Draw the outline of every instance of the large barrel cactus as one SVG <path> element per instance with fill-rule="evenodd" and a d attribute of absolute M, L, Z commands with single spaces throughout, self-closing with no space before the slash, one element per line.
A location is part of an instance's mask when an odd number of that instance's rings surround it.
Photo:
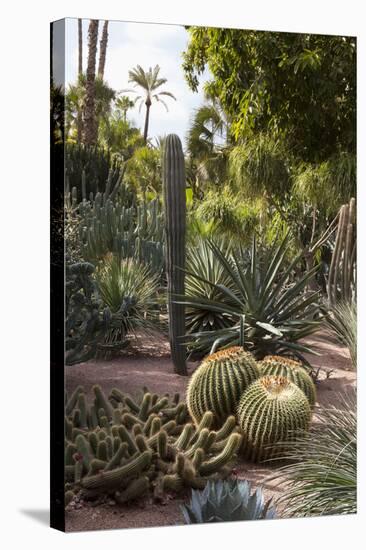
<path fill-rule="evenodd" d="M 237 346 L 220 351 L 208 356 L 197 369 L 192 376 L 187 389 L 187 404 L 190 415 L 196 424 L 200 422 L 206 411 L 211 411 L 214 415 L 216 428 L 223 424 L 228 416 L 235 413 L 241 395 L 250 384 L 260 376 L 260 371 L 254 358 L 249 352 L 244 351 L 242 347 Z"/>
<path fill-rule="evenodd" d="M 166 137 L 164 152 L 163 167 L 163 183 L 165 210 L 166 238 L 166 264 L 169 320 L 169 336 L 171 353 L 175 372 L 182 375 L 187 375 L 186 360 L 186 347 L 182 342 L 185 332 L 185 308 L 183 304 L 176 303 L 177 297 L 184 295 L 184 285 L 186 217 L 186 199 L 185 166 L 184 157 L 181 142 L 177 135 L 171 134 Z"/>
<path fill-rule="evenodd" d="M 242 448 L 245 458 L 257 462 L 276 457 L 285 455 L 287 446 L 291 442 L 295 441 L 299 435 L 308 429 L 311 416 L 311 411 L 309 403 L 303 391 L 285 377 L 277 376 L 266 376 L 260 378 L 251 384 L 249 388 L 244 392 L 240 400 L 237 412 L 237 417 L 239 425 L 242 430 L 243 440 Z"/>
<path fill-rule="evenodd" d="M 309 401 L 311 407 L 314 406 L 316 399 L 316 390 L 314 382 L 303 366 L 299 362 L 280 356 L 266 356 L 259 364 L 261 371 L 263 375 L 268 375 L 281 376 L 285 377 L 298 386 L 305 394 Z"/>

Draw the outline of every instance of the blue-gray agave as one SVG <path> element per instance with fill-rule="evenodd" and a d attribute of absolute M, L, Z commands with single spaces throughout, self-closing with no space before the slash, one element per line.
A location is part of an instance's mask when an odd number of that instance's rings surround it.
<path fill-rule="evenodd" d="M 251 486 L 248 481 L 228 480 L 225 481 L 220 480 L 216 481 L 209 481 L 206 485 L 203 491 L 196 490 L 192 490 L 191 500 L 189 504 L 185 504 L 181 507 L 186 524 L 231 521 L 265 519 L 273 519 L 275 516 L 275 509 L 270 506 L 270 500 L 265 504 L 263 493 L 261 489 L 257 488 L 255 492 L 251 495 Z"/>

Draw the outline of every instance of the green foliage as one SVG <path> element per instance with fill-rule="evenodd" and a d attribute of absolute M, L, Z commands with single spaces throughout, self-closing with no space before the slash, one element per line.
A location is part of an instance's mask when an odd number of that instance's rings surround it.
<path fill-rule="evenodd" d="M 270 500 L 265 504 L 262 490 L 259 487 L 255 492 L 251 494 L 251 486 L 249 482 L 230 479 L 225 481 L 220 480 L 208 482 L 203 491 L 192 490 L 191 500 L 189 504 L 184 504 L 181 508 L 186 524 L 207 523 L 212 523 L 226 521 L 240 521 L 264 519 L 273 519 L 276 515 L 275 509 L 270 506 Z"/>
<path fill-rule="evenodd" d="M 338 209 L 339 205 L 349 200 L 349 197 L 354 196 L 356 192 L 356 160 L 355 156 L 349 153 L 337 153 L 325 161 L 319 164 L 309 164 L 301 165 L 294 176 L 294 182 L 293 191 L 300 199 L 314 205 L 327 214 L 333 215 L 334 211 Z"/>
<path fill-rule="evenodd" d="M 243 393 L 238 406 L 237 415 L 239 425 L 242 430 L 243 438 L 242 450 L 245 457 L 256 462 L 271 459 L 284 454 L 291 442 L 296 440 L 303 432 L 309 428 L 311 413 L 309 402 L 301 389 L 286 378 L 279 376 L 264 376 L 252 383 L 247 390 Z"/>
<path fill-rule="evenodd" d="M 356 392 L 352 391 L 341 396 L 336 406 L 321 409 L 319 413 L 319 423 L 315 424 L 309 433 L 305 434 L 293 444 L 285 455 L 286 459 L 290 459 L 291 463 L 278 469 L 271 479 L 279 479 L 286 484 L 286 490 L 277 502 L 283 509 L 286 517 L 300 517 L 330 515 L 353 514 L 357 512 L 357 435 Z"/>
<path fill-rule="evenodd" d="M 108 349 L 110 345 L 115 349 L 116 345 L 125 346 L 127 336 L 138 331 L 151 331 L 158 328 L 159 322 L 157 308 L 158 299 L 157 295 L 159 283 L 159 277 L 151 272 L 148 266 L 139 263 L 130 258 L 123 260 L 110 254 L 97 269 L 96 276 L 101 297 L 104 303 L 114 315 L 113 325 L 108 331 L 105 337 L 103 349 Z"/>
<path fill-rule="evenodd" d="M 126 172 L 126 180 L 138 193 L 141 197 L 146 197 L 147 193 L 151 193 L 157 198 L 161 193 L 162 176 L 161 155 L 161 151 L 157 148 L 145 146 L 137 149 L 127 163 Z"/>
<path fill-rule="evenodd" d="M 66 334 L 65 341 L 66 352 L 65 359 L 66 364 L 70 365 L 88 360 L 94 356 L 100 343 L 102 342 L 110 324 L 111 318 L 110 310 L 104 307 L 99 295 L 97 286 L 93 277 L 95 269 L 93 265 L 84 262 L 70 265 L 66 265 L 66 319 L 65 330 Z"/>
<path fill-rule="evenodd" d="M 267 375 L 284 377 L 298 386 L 304 393 L 308 399 L 310 405 L 313 409 L 316 399 L 316 390 L 314 382 L 301 363 L 292 360 L 285 357 L 277 356 L 266 356 L 259 364 L 260 369 L 263 376 L 267 376 Z"/>
<path fill-rule="evenodd" d="M 215 345 L 228 346 L 238 344 L 240 339 L 240 321 L 245 315 L 245 346 L 257 356 L 262 357 L 268 354 L 279 354 L 285 350 L 300 357 L 302 352 L 312 350 L 297 341 L 315 331 L 321 322 L 314 317 L 319 313 L 319 292 L 305 292 L 304 290 L 317 271 L 317 266 L 292 281 L 293 271 L 301 261 L 302 252 L 290 261 L 286 260 L 289 247 L 289 235 L 278 244 L 276 243 L 263 253 L 259 253 L 254 239 L 248 262 L 247 251 L 240 245 L 237 251 L 233 249 L 229 261 L 222 249 L 213 241 L 208 241 L 211 249 L 235 288 L 235 295 L 229 287 L 218 285 L 207 279 L 200 279 L 199 274 L 189 273 L 192 277 L 202 281 L 216 289 L 226 296 L 226 300 L 213 300 L 204 296 L 196 297 L 184 297 L 186 307 L 226 314 L 237 319 L 237 325 L 213 331 L 197 332 L 188 336 L 186 340 L 197 346 Z M 235 305 L 228 305 L 227 299 L 233 300 Z"/>
<path fill-rule="evenodd" d="M 296 156 L 306 162 L 323 161 L 338 149 L 355 152 L 356 90 L 356 40 L 351 37 L 199 27 L 189 27 L 189 42 L 184 57 L 183 67 L 188 83 L 193 90 L 198 90 L 199 77 L 207 67 L 212 77 L 204 88 L 209 95 L 217 97 L 226 112 L 232 119 L 232 130 L 236 139 L 242 138 L 252 132 L 268 131 L 272 134 L 281 135 Z"/>
<path fill-rule="evenodd" d="M 230 153 L 230 173 L 238 191 L 247 197 L 261 197 L 264 195 L 271 198 L 271 195 L 283 197 L 290 190 L 291 184 L 289 156 L 288 151 L 281 140 L 268 133 L 259 133 L 258 135 L 249 137 L 243 144 L 235 146 Z"/>
<path fill-rule="evenodd" d="M 357 368 L 357 304 L 353 301 L 351 302 L 339 302 L 332 307 L 325 318 L 325 323 L 336 336 L 341 345 L 347 346 L 351 358 L 353 369 Z"/>
<path fill-rule="evenodd" d="M 230 473 L 230 465 L 240 447 L 241 437 L 235 427 L 235 419 L 231 417 L 221 431 L 216 432 L 211 429 L 213 418 L 212 413 L 207 413 L 202 423 L 196 428 L 187 421 L 188 410 L 177 394 L 172 398 L 168 395 L 161 396 L 149 393 L 146 388 L 140 397 L 133 399 L 114 387 L 107 398 L 100 386 L 93 386 L 94 398 L 89 406 L 82 387 L 77 387 L 70 397 L 66 395 L 65 416 L 65 461 L 67 488 L 75 494 L 81 491 L 84 498 L 94 498 L 100 495 L 110 495 L 120 504 L 149 493 L 159 500 L 164 491 L 179 491 L 189 488 L 204 488 L 208 481 L 227 477 Z"/>
<path fill-rule="evenodd" d="M 178 339 L 185 335 L 185 304 L 179 304 L 174 301 L 176 295 L 184 294 L 185 275 L 184 271 L 186 250 L 186 196 L 185 163 L 181 142 L 178 136 L 170 133 L 166 138 L 164 147 L 163 168 L 163 184 L 165 215 L 166 245 L 166 259 L 167 291 L 169 322 L 169 335 L 171 354 L 175 372 L 182 375 L 187 375 L 186 358 L 186 346 Z"/>
<path fill-rule="evenodd" d="M 215 189 L 209 190 L 205 195 L 204 199 L 199 203 L 194 216 L 205 222 L 211 222 L 216 224 L 217 230 L 216 232 L 233 238 L 242 242 L 248 242 L 258 224 L 260 211 L 257 203 L 251 203 L 242 201 L 231 191 L 229 187 L 225 187 L 221 190 Z"/>
<path fill-rule="evenodd" d="M 207 411 L 213 413 L 216 426 L 221 426 L 229 416 L 235 413 L 240 398 L 245 389 L 260 376 L 260 371 L 252 355 L 238 346 L 214 353 L 204 359 L 204 360 L 191 377 L 187 390 L 187 405 L 190 414 L 195 423 L 199 424 Z"/>

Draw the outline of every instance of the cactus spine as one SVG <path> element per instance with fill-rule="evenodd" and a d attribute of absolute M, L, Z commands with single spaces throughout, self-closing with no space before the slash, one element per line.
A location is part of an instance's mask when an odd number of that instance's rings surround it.
<path fill-rule="evenodd" d="M 185 266 L 185 247 L 186 217 L 185 162 L 181 142 L 177 135 L 171 134 L 166 137 L 164 154 L 163 171 L 163 184 L 165 208 L 166 248 L 166 266 L 168 289 L 169 335 L 171 353 L 175 372 L 181 375 L 187 375 L 186 358 L 186 348 L 180 340 L 185 334 L 185 305 L 176 303 L 177 295 L 184 295 L 184 287 L 185 275 L 183 270 Z"/>
<path fill-rule="evenodd" d="M 246 458 L 258 462 L 278 456 L 284 455 L 286 451 L 286 444 L 295 440 L 300 433 L 308 429 L 311 416 L 311 411 L 309 403 L 303 391 L 286 378 L 278 376 L 266 376 L 254 381 L 243 394 L 240 400 L 237 413 L 238 423 L 242 430 L 243 438 L 242 448 Z"/>
<path fill-rule="evenodd" d="M 196 424 L 200 423 L 207 410 L 213 413 L 216 427 L 220 427 L 230 415 L 235 414 L 241 395 L 250 384 L 260 376 L 260 370 L 251 354 L 245 351 L 239 345 L 214 353 L 206 358 L 194 373 L 189 383 L 187 391 L 187 404 L 190 415 Z"/>
<path fill-rule="evenodd" d="M 316 396 L 316 389 L 313 380 L 299 362 L 284 357 L 276 356 L 266 356 L 259 364 L 263 376 L 267 375 L 282 376 L 286 378 L 298 386 L 305 394 L 309 401 L 311 407 L 315 406 Z"/>

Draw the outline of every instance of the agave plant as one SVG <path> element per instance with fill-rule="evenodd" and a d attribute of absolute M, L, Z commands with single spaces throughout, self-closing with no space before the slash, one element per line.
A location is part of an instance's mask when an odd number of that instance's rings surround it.
<path fill-rule="evenodd" d="M 206 485 L 203 491 L 192 490 L 192 492 L 190 504 L 185 504 L 181 507 L 186 524 L 203 523 L 265 519 L 271 519 L 275 518 L 275 509 L 270 506 L 270 500 L 265 503 L 262 490 L 259 487 L 255 492 L 251 494 L 251 484 L 247 481 L 231 480 L 225 480 L 209 481 Z"/>
<path fill-rule="evenodd" d="M 280 244 L 276 243 L 263 254 L 258 254 L 255 238 L 250 253 L 248 266 L 248 251 L 239 245 L 236 249 L 232 248 L 229 258 L 227 251 L 214 241 L 208 240 L 208 245 L 216 262 L 221 265 L 222 273 L 227 282 L 223 284 L 193 271 L 188 272 L 189 277 L 216 290 L 216 295 L 212 297 L 203 294 L 199 296 L 186 296 L 178 299 L 192 310 L 209 312 L 237 320 L 234 325 L 213 330 L 198 330 L 189 334 L 186 339 L 195 347 L 211 346 L 212 353 L 218 345 L 224 347 L 242 344 L 240 320 L 245 317 L 244 336 L 246 348 L 260 358 L 268 354 L 292 354 L 303 360 L 302 353 L 313 351 L 298 341 L 316 330 L 320 324 L 319 292 L 306 290 L 317 270 L 317 266 L 300 276 L 294 282 L 292 278 L 295 269 L 302 260 L 302 252 L 288 262 L 289 237 L 288 233 Z"/>
<path fill-rule="evenodd" d="M 319 418 L 320 422 L 314 425 L 309 433 L 304 433 L 303 437 L 293 444 L 291 451 L 284 458 L 289 459 L 291 463 L 278 469 L 267 481 L 277 479 L 282 485 L 286 479 L 286 489 L 282 496 L 277 500 L 277 504 L 283 503 L 286 517 L 296 517 L 357 513 L 357 439 L 356 392 L 352 391 L 340 397 L 337 407 L 333 406 L 320 411 Z"/>
<path fill-rule="evenodd" d="M 185 285 L 186 296 L 190 298 L 198 298 L 203 297 L 207 300 L 218 301 L 223 301 L 230 307 L 235 306 L 235 301 L 229 296 L 222 291 L 219 287 L 224 286 L 235 294 L 235 288 L 231 279 L 222 264 L 213 252 L 206 239 L 200 239 L 196 246 L 192 246 L 188 249 L 187 256 L 187 270 L 192 273 L 186 276 Z M 188 334 L 205 331 L 214 331 L 233 326 L 236 321 L 235 316 L 224 311 L 213 311 L 204 307 L 201 308 L 197 307 L 186 307 L 186 329 Z M 228 241 L 220 240 L 221 246 L 219 247 L 226 251 L 227 260 L 229 257 L 229 252 L 230 247 Z M 211 346 L 206 346 L 203 350 L 208 352 Z M 206 280 L 213 282 L 215 286 L 204 281 Z"/>
<path fill-rule="evenodd" d="M 357 307 L 355 301 L 351 302 L 340 302 L 331 308 L 326 318 L 326 324 L 335 334 L 338 340 L 342 345 L 346 345 L 350 354 L 353 368 L 357 369 Z"/>
<path fill-rule="evenodd" d="M 101 297 L 103 301 L 114 315 L 113 323 L 106 337 L 104 346 L 105 350 L 126 346 L 126 335 L 141 330 L 148 331 L 156 328 L 157 320 L 157 312 L 156 307 L 158 302 L 157 295 L 159 280 L 158 275 L 152 274 L 148 266 L 143 265 L 131 258 L 122 260 L 112 255 L 108 255 L 103 263 L 97 270 L 97 280 Z"/>

